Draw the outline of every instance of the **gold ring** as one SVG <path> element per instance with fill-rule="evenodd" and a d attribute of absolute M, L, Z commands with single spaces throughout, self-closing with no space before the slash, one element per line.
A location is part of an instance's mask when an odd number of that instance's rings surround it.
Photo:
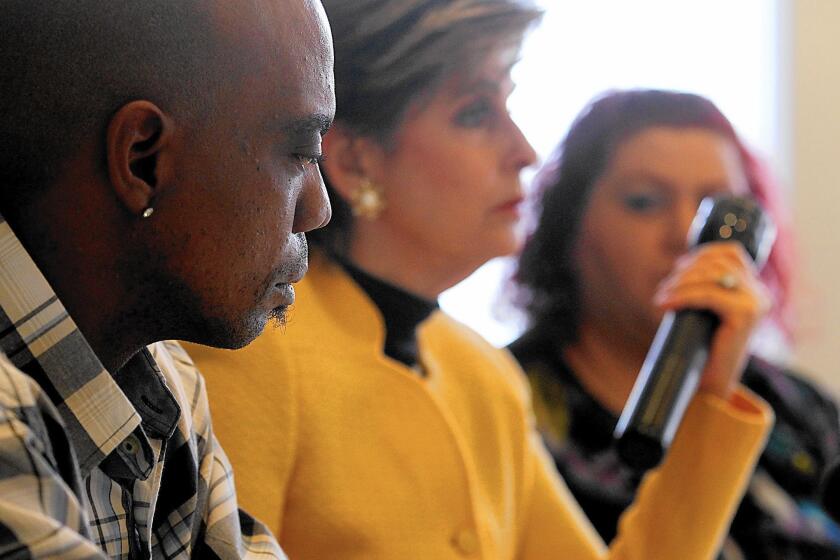
<path fill-rule="evenodd" d="M 717 284 L 721 287 L 728 290 L 733 290 L 737 289 L 739 282 L 735 275 L 727 273 L 720 276 L 717 280 Z"/>

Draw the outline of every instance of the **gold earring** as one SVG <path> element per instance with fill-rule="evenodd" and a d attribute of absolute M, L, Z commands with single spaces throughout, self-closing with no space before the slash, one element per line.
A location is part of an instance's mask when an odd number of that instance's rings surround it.
<path fill-rule="evenodd" d="M 383 188 L 367 178 L 364 178 L 356 191 L 352 194 L 351 201 L 351 205 L 354 216 L 361 217 L 372 220 L 378 217 L 386 207 L 386 205 Z"/>

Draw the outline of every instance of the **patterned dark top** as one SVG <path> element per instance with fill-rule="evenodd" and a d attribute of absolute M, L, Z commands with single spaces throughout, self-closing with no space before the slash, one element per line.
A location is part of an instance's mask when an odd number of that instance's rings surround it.
<path fill-rule="evenodd" d="M 743 377 L 743 384 L 765 399 L 775 411 L 776 423 L 744 499 L 739 508 L 720 558 L 727 560 L 809 560 L 840 559 L 840 530 L 817 505 L 817 495 L 822 469 L 840 454 L 840 430 L 836 405 L 811 384 L 789 371 L 754 357 L 749 362 Z M 642 476 L 620 462 L 612 443 L 612 433 L 618 418 L 600 405 L 580 384 L 564 359 L 558 347 L 531 330 L 509 347 L 523 366 L 531 384 L 539 429 L 564 479 L 599 533 L 608 543 L 615 535 L 619 517 L 631 501 Z"/>

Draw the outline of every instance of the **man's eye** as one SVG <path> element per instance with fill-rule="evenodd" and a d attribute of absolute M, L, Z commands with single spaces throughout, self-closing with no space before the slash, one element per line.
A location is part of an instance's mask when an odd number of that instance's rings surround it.
<path fill-rule="evenodd" d="M 326 157 L 322 154 L 297 154 L 295 155 L 302 164 L 317 165 L 323 162 Z"/>

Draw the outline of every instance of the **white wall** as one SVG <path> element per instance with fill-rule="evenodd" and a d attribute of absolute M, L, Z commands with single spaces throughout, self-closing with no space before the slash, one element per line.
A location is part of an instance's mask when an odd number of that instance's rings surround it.
<path fill-rule="evenodd" d="M 833 0 L 785 0 L 784 9 L 788 11 L 790 58 L 785 61 L 791 77 L 786 105 L 790 111 L 788 119 L 783 125 L 790 130 L 794 214 L 803 266 L 799 295 L 802 328 L 795 361 L 840 394 L 840 59 L 840 2 Z"/>

